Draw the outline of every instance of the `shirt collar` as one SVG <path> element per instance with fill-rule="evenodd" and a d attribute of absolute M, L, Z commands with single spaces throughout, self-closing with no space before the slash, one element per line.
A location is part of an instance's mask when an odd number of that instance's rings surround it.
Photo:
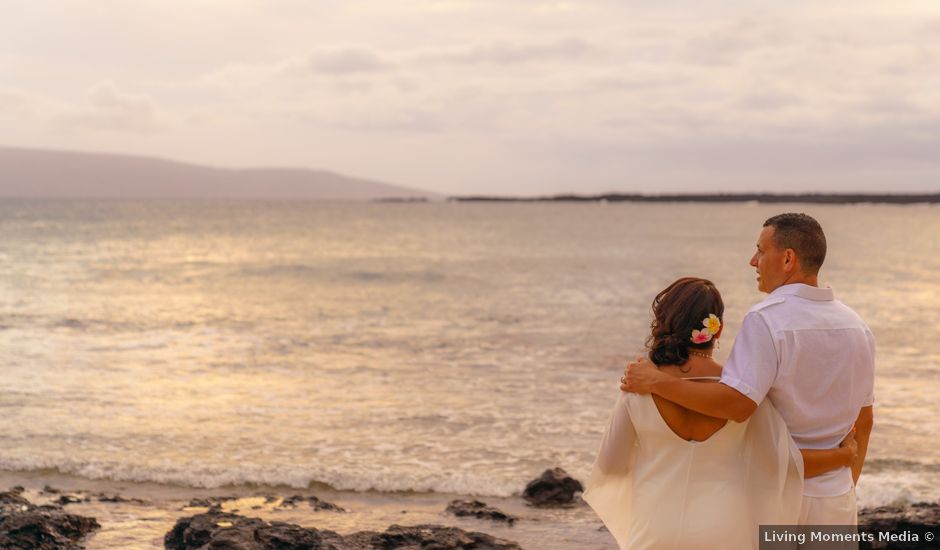
<path fill-rule="evenodd" d="M 771 292 L 769 296 L 778 296 L 795 295 L 809 300 L 818 301 L 834 301 L 834 293 L 831 287 L 827 287 L 823 288 L 810 286 L 802 283 L 792 283 L 783 285 Z"/>

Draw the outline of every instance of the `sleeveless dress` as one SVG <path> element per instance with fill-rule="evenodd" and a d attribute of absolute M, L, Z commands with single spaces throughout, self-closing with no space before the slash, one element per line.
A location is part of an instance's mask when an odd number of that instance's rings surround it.
<path fill-rule="evenodd" d="M 604 522 L 622 550 L 650 549 L 727 548 L 741 549 L 758 548 L 758 525 L 797 524 L 802 497 L 803 465 L 800 453 L 779 414 L 766 399 L 744 424 L 730 421 L 704 442 L 687 441 L 677 435 L 662 418 L 651 395 L 621 393 L 614 408 L 583 498 Z"/>

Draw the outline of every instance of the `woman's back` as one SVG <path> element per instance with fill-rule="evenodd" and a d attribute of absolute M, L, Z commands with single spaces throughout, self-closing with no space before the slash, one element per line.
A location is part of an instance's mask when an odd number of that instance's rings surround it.
<path fill-rule="evenodd" d="M 701 414 L 654 395 L 653 398 L 660 415 L 669 428 L 679 437 L 688 441 L 705 441 L 725 425 L 727 421 Z M 709 357 L 692 356 L 682 367 L 672 366 L 660 366 L 660 370 L 675 377 L 694 380 L 704 383 L 716 383 L 721 374 L 722 366 Z"/>
<path fill-rule="evenodd" d="M 742 452 L 746 423 L 738 424 L 700 414 L 656 396 L 627 394 L 625 403 L 636 432 L 638 446 L 633 481 L 636 510 L 648 509 L 651 513 L 635 513 L 632 518 L 630 548 L 667 548 L 708 547 L 707 541 L 720 541 L 724 548 L 747 548 L 753 535 L 741 528 L 747 515 L 745 478 L 740 474 L 745 468 Z M 700 383 L 715 383 L 720 376 L 721 366 L 708 357 L 693 356 L 682 366 L 660 366 L 661 370 L 675 377 L 694 380 Z"/>
<path fill-rule="evenodd" d="M 709 540 L 728 548 L 748 548 L 754 535 L 749 529 L 745 478 L 742 474 L 746 468 L 742 451 L 747 423 L 730 423 L 714 432 L 704 441 L 687 440 L 679 436 L 666 422 L 650 395 L 625 394 L 624 403 L 636 433 L 636 454 L 633 468 L 632 495 L 634 512 L 631 517 L 629 548 L 709 548 Z"/>

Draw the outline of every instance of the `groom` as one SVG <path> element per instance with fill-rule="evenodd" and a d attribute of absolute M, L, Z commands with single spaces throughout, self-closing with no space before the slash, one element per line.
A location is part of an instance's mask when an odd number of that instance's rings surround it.
<path fill-rule="evenodd" d="M 767 219 L 758 238 L 757 249 L 749 264 L 757 269 L 759 290 L 770 295 L 752 308 L 745 317 L 718 384 L 701 384 L 663 374 L 646 359 L 629 364 L 622 379 L 622 391 L 654 394 L 702 414 L 740 422 L 747 420 L 766 396 L 770 399 L 785 421 L 797 446 L 803 449 L 834 449 L 855 424 L 858 457 L 853 466 L 839 468 L 805 480 L 800 525 L 857 525 L 857 511 L 854 487 L 863 466 L 873 421 L 874 340 L 871 331 L 855 312 L 834 298 L 833 289 L 818 287 L 817 276 L 826 254 L 826 240 L 818 221 L 805 214 L 785 213 Z"/>

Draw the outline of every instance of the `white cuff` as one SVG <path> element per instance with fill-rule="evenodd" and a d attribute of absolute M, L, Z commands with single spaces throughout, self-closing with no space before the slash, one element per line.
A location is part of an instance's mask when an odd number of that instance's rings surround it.
<path fill-rule="evenodd" d="M 720 383 L 724 384 L 736 390 L 753 401 L 759 406 L 763 398 L 758 392 L 739 379 L 722 377 Z"/>

